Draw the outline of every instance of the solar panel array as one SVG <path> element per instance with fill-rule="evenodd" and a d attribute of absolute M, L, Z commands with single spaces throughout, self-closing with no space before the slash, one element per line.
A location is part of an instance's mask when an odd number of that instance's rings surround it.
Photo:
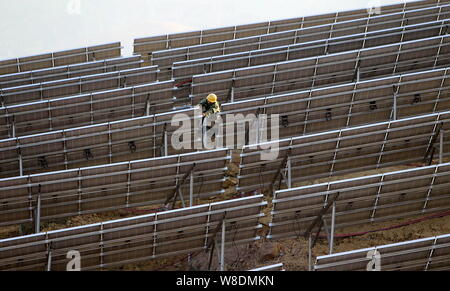
<path fill-rule="evenodd" d="M 367 17 L 367 9 L 359 9 L 361 10 L 347 11 L 314 16 L 304 17 L 245 25 L 198 31 L 168 35 L 157 36 L 145 38 L 135 39 L 134 44 L 134 54 L 150 54 L 159 50 L 169 49 L 173 50 L 180 47 L 186 47 L 194 45 L 210 43 L 233 39 L 238 39 L 252 36 L 256 36 L 295 29 L 302 29 L 356 19 Z M 398 12 L 404 12 L 413 9 L 436 6 L 447 3 L 447 1 L 420 1 L 384 6 L 380 13 L 386 14 Z"/>
<path fill-rule="evenodd" d="M 270 225 L 270 233 L 268 237 L 273 238 L 302 236 L 330 199 L 339 192 L 339 196 L 336 200 L 335 229 L 341 229 L 345 227 L 392 220 L 401 218 L 446 210 L 450 209 L 450 197 L 447 190 L 450 182 L 450 164 L 441 164 L 431 166 L 357 178 L 318 184 L 285 190 L 276 191 L 273 201 L 272 221 Z M 330 212 L 323 219 L 330 219 Z"/>
<path fill-rule="evenodd" d="M 268 122 L 277 123 L 278 140 L 244 145 L 240 157 L 237 191 L 260 191 L 270 193 L 285 182 L 290 189 L 274 191 L 269 238 L 294 237 L 304 233 L 331 199 L 336 199 L 336 228 L 364 224 L 449 209 L 446 186 L 450 181 L 450 164 L 442 164 L 291 189 L 294 183 L 433 159 L 436 136 L 441 135 L 441 159 L 449 155 L 450 137 L 443 133 L 450 129 L 450 106 L 448 80 L 449 50 L 448 21 L 450 1 L 430 0 L 383 6 L 380 15 L 373 15 L 365 9 L 134 40 L 135 57 L 120 57 L 120 43 L 109 44 L 0 62 L 0 226 L 35 224 L 38 233 L 40 222 L 80 215 L 153 205 L 183 204 L 181 209 L 74 228 L 0 240 L 0 270 L 66 270 L 69 251 L 81 252 L 83 270 L 104 269 L 156 258 L 210 250 L 221 230 L 226 228 L 226 246 L 257 241 L 258 220 L 267 204 L 262 195 L 191 207 L 194 199 L 222 194 L 232 152 L 223 146 L 212 150 L 193 148 L 174 149 L 170 142 L 180 130 L 171 120 L 183 113 L 182 121 L 200 122 L 193 107 L 208 93 L 216 92 L 222 105 L 222 130 L 216 138 L 235 141 L 238 133 L 226 134 L 227 114 L 269 115 Z M 315 269 L 357 269 L 367 265 L 367 256 L 356 250 L 354 256 L 318 257 Z M 415 266 L 402 251 L 390 253 L 404 261 L 401 268 L 422 268 L 426 255 Z M 420 254 L 429 253 L 424 269 L 445 268 L 430 264 L 437 240 L 433 246 Z M 278 149 L 278 157 L 273 160 L 262 159 L 268 145 Z M 190 145 L 201 142 L 197 127 L 182 130 L 194 137 Z M 255 270 L 283 268 L 279 264 Z M 395 261 L 387 261 L 388 270 Z"/>
<path fill-rule="evenodd" d="M 0 113 L 5 118 L 0 120 L 0 137 L 4 139 L 61 129 L 67 129 L 111 121 L 115 121 L 151 115 L 172 110 L 174 106 L 174 81 L 165 81 L 163 82 L 156 82 L 103 91 L 82 94 L 70 97 L 62 97 L 2 107 Z"/>
<path fill-rule="evenodd" d="M 4 88 L 13 87 L 62 79 L 102 73 L 106 73 L 112 71 L 131 69 L 140 67 L 143 62 L 139 56 L 135 56 L 131 57 L 127 57 L 103 60 L 77 64 L 42 69 L 4 75 L 0 75 L 0 88 Z"/>
<path fill-rule="evenodd" d="M 240 67 L 249 66 L 256 66 L 261 64 L 292 60 L 302 58 L 332 53 L 336 53 L 348 50 L 368 48 L 398 42 L 402 40 L 410 40 L 424 38 L 438 35 L 443 33 L 442 24 L 447 22 L 447 17 L 446 13 L 439 11 L 441 14 L 436 15 L 437 21 L 422 23 L 418 24 L 408 18 L 401 22 L 404 26 L 369 31 L 363 29 L 360 33 L 355 33 L 355 28 L 351 26 L 347 34 L 339 33 L 337 37 L 329 38 L 330 33 L 327 31 L 322 34 L 324 40 L 317 37 L 307 36 L 315 40 L 305 41 L 300 40 L 294 37 L 293 40 L 286 45 L 280 46 L 272 46 L 274 41 L 271 39 L 269 44 L 261 43 L 254 49 L 249 49 L 243 48 L 241 53 L 229 53 L 221 49 L 224 55 L 201 58 L 196 58 L 188 53 L 189 58 L 194 60 L 174 62 L 173 60 L 167 60 L 167 65 L 173 65 L 172 76 L 175 79 L 186 79 L 193 75 L 218 71 Z M 154 64 L 162 68 L 164 61 L 154 60 Z M 427 14 L 423 17 L 426 22 L 431 17 Z M 213 55 L 209 49 L 206 54 Z M 407 17 L 403 13 L 399 16 Z M 276 45 L 280 45 L 277 41 Z"/>
<path fill-rule="evenodd" d="M 296 137 L 268 143 L 278 147 L 278 158 L 271 160 L 263 160 L 261 153 L 266 152 L 260 146 L 246 145 L 241 156 L 239 183 L 239 190 L 246 191 L 253 189 L 264 189 L 270 185 L 277 173 L 277 168 L 286 156 L 290 158 L 292 173 L 292 182 L 300 182 L 385 167 L 421 162 L 424 158 L 430 143 L 438 127 L 442 124 L 442 130 L 447 131 L 450 125 L 449 121 L 450 111 L 428 115 L 355 127 Z M 449 156 L 448 146 L 443 149 L 443 156 Z M 448 144 L 449 137 L 445 136 L 444 145 Z"/>
<path fill-rule="evenodd" d="M 179 186 L 184 194 L 183 199 L 188 199 L 190 194 L 190 187 L 192 186 L 192 198 L 199 199 L 223 193 L 222 186 L 227 163 L 230 159 L 227 149 L 211 151 L 152 159 L 134 161 L 82 168 L 66 171 L 52 172 L 0 180 L 0 226 L 24 223 L 35 221 L 33 211 L 39 197 L 41 205 L 40 221 L 85 214 L 96 213 L 124 208 L 132 208 L 155 204 L 164 204 L 167 198 L 176 194 L 175 189 Z M 182 184 L 183 176 L 192 172 L 192 185 L 189 182 Z M 192 164 L 195 165 L 191 172 Z"/>
<path fill-rule="evenodd" d="M 33 235 L 3 240 L 0 241 L 0 270 L 44 270 L 65 271 L 70 260 L 67 259 L 69 252 L 76 251 L 81 255 L 81 270 L 93 270 L 118 266 L 168 256 L 192 253 L 208 249 L 210 243 L 220 231 L 215 232 L 216 227 L 226 218 L 226 245 L 237 245 L 254 241 L 259 239 L 256 233 L 261 226 L 257 221 L 262 217 L 261 208 L 267 204 L 263 200 L 263 195 L 238 199 L 141 216 L 78 227 L 41 233 Z"/>
<path fill-rule="evenodd" d="M 101 74 L 91 75 L 66 79 L 46 82 L 35 84 L 6 88 L 1 90 L 1 100 L 2 106 L 23 103 L 27 102 L 47 99 L 55 97 L 75 95 L 81 93 L 98 91 L 106 89 L 121 88 L 138 84 L 157 81 L 158 68 L 154 67 L 145 67 Z"/>
<path fill-rule="evenodd" d="M 359 74 L 360 80 L 395 74 L 419 71 L 429 68 L 445 67 L 449 64 L 448 51 L 448 36 L 444 35 L 420 40 L 408 41 L 372 48 L 350 51 L 322 56 L 306 58 L 299 60 L 276 63 L 252 67 L 218 72 L 194 76 L 192 80 L 191 97 L 194 104 L 208 92 L 214 92 L 223 100 L 228 100 L 232 87 L 234 91 L 234 99 L 251 98 L 283 92 L 341 83 L 348 83 L 356 81 L 355 75 Z"/>
<path fill-rule="evenodd" d="M 117 57 L 121 56 L 121 46 L 120 42 L 113 43 L 76 49 L 75 49 L 56 52 L 26 57 L 19 58 L 0 61 L 0 75 L 22 72 L 67 65 L 105 59 Z"/>
<path fill-rule="evenodd" d="M 371 270 L 375 265 L 381 271 L 448 271 L 450 268 L 450 262 L 449 258 L 450 252 L 450 234 L 445 235 L 387 245 L 379 246 L 372 248 L 358 250 L 342 253 L 338 253 L 326 256 L 317 257 L 314 269 L 317 271 L 361 271 Z"/>

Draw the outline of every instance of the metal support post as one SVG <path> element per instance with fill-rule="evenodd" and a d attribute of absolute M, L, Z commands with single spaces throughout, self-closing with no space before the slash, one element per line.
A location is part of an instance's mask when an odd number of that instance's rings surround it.
<path fill-rule="evenodd" d="M 397 101 L 398 87 L 395 87 L 394 85 L 393 104 L 393 115 L 392 119 L 395 120 L 397 120 Z"/>
<path fill-rule="evenodd" d="M 440 144 L 439 159 L 439 163 L 442 164 L 443 162 L 443 150 L 444 134 L 444 130 L 441 129 L 440 134 Z"/>
<path fill-rule="evenodd" d="M 336 207 L 336 202 L 333 202 L 332 209 L 332 213 L 331 230 L 330 239 L 329 254 L 331 254 L 333 253 L 334 235 L 335 229 L 335 225 Z"/>
<path fill-rule="evenodd" d="M 233 86 L 231 89 L 231 97 L 230 95 L 231 103 L 235 102 L 234 101 L 234 90 L 235 90 Z"/>
<path fill-rule="evenodd" d="M 194 186 L 194 173 L 192 170 L 190 177 L 190 201 L 189 199 L 190 203 L 189 206 L 192 207 L 194 203 L 193 202 Z"/>
<path fill-rule="evenodd" d="M 146 116 L 148 116 L 150 115 L 150 102 L 148 98 L 146 101 L 146 114 L 145 112 Z"/>
<path fill-rule="evenodd" d="M 168 135 L 166 129 L 164 132 L 164 156 L 168 156 Z"/>
<path fill-rule="evenodd" d="M 35 210 L 35 233 L 39 233 L 40 231 L 40 225 L 41 207 L 41 201 L 40 192 L 37 197 L 37 202 Z"/>
<path fill-rule="evenodd" d="M 225 263 L 224 259 L 225 253 L 225 240 L 226 224 L 226 220 L 223 220 L 222 225 L 222 232 L 221 245 L 220 262 L 220 271 L 225 271 Z"/>
<path fill-rule="evenodd" d="M 312 237 L 310 232 L 308 240 L 308 271 L 312 271 Z"/>
<path fill-rule="evenodd" d="M 292 188 L 292 181 L 291 164 L 291 159 L 292 158 L 288 157 L 287 164 L 287 176 L 288 188 Z"/>
<path fill-rule="evenodd" d="M 15 138 L 16 136 L 16 129 L 14 119 L 11 124 L 12 132 L 12 138 Z"/>
<path fill-rule="evenodd" d="M 52 257 L 52 251 L 50 247 L 49 246 L 47 257 L 47 262 L 46 271 L 51 271 Z"/>
<path fill-rule="evenodd" d="M 22 176 L 23 176 L 23 163 L 22 156 L 20 152 L 20 149 L 18 149 L 19 153 L 19 175 Z"/>

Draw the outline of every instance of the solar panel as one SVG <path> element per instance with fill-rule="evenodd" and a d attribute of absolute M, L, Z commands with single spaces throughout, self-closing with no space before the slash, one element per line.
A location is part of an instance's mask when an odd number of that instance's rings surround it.
<path fill-rule="evenodd" d="M 73 64 L 111 58 L 117 57 L 121 57 L 121 46 L 120 42 L 94 46 L 83 48 L 50 53 L 27 57 L 0 61 L 0 75 L 23 72 L 28 71 Z"/>
<path fill-rule="evenodd" d="M 158 75 L 158 71 L 157 67 L 152 66 L 113 72 L 105 73 L 66 79 L 8 88 L 0 90 L 1 96 L 1 102 L 2 106 L 40 100 L 58 97 L 74 95 L 82 93 L 115 88 L 122 88 L 127 86 L 157 81 Z"/>
<path fill-rule="evenodd" d="M 91 270 L 107 268 L 164 257 L 191 253 L 208 250 L 210 241 L 214 240 L 216 235 L 222 235 L 222 230 L 215 231 L 218 225 L 222 224 L 225 217 L 225 246 L 249 243 L 259 239 L 256 233 L 261 227 L 258 223 L 259 218 L 264 215 L 260 209 L 267 204 L 262 201 L 263 195 L 249 197 L 180 209 L 136 217 L 88 225 L 79 227 L 41 233 L 34 235 L 0 240 L 0 270 L 44 270 L 65 271 L 70 260 L 66 258 L 69 251 L 79 251 L 81 262 L 81 270 Z"/>
<path fill-rule="evenodd" d="M 204 73 L 221 70 L 227 63 L 220 62 L 216 64 L 209 63 L 227 59 L 243 58 L 254 54 L 267 53 L 276 48 L 290 46 L 289 54 L 279 55 L 280 61 L 297 58 L 295 51 L 306 53 L 305 57 L 323 53 L 319 49 L 310 49 L 305 52 L 304 47 L 323 44 L 327 45 L 327 52 L 332 53 L 364 47 L 371 47 L 388 43 L 393 43 L 401 41 L 402 37 L 394 37 L 388 41 L 378 35 L 383 34 L 401 32 L 402 27 L 409 29 L 417 29 L 423 26 L 428 26 L 432 23 L 440 23 L 446 20 L 450 6 L 426 8 L 426 15 L 416 15 L 412 12 L 378 16 L 336 24 L 330 24 L 326 26 L 298 30 L 260 36 L 214 44 L 189 47 L 180 49 L 154 52 L 152 56 L 152 64 L 157 65 L 161 68 L 173 66 L 179 71 L 171 73 L 173 78 L 181 78 L 193 71 L 199 74 L 199 70 Z M 425 33 L 420 31 L 416 34 L 407 31 L 403 40 L 409 40 L 427 37 Z M 382 16 L 389 24 L 397 18 L 398 25 L 389 25 L 385 28 L 378 24 Z M 259 59 L 248 58 L 248 62 L 254 65 L 258 65 Z M 176 68 L 180 66 L 184 66 L 195 64 L 194 68 Z M 364 41 L 366 35 L 374 39 Z M 438 35 L 439 31 L 432 35 L 428 32 L 428 36 Z M 374 25 L 378 29 L 372 29 Z M 434 19 L 429 20 L 430 16 Z"/>
<path fill-rule="evenodd" d="M 272 121 L 271 114 L 280 114 L 280 120 L 279 137 L 285 137 L 294 136 L 302 133 L 307 134 L 346 127 L 389 120 L 392 114 L 394 97 L 393 86 L 398 87 L 397 102 L 397 119 L 422 114 L 433 113 L 437 108 L 441 111 L 445 109 L 448 92 L 447 85 L 446 69 L 433 70 L 376 79 L 327 87 L 247 100 L 223 104 L 222 111 L 226 114 L 268 114 L 268 120 Z"/>
<path fill-rule="evenodd" d="M 167 199 L 179 194 L 175 189 L 179 185 L 183 195 L 181 200 L 184 206 L 186 201 L 208 197 L 223 193 L 222 186 L 226 165 L 230 159 L 227 148 L 217 150 L 127 162 L 55 172 L 4 179 L 0 179 L 0 226 L 33 222 L 35 218 L 32 210 L 39 195 L 40 203 L 40 221 L 47 221 L 67 217 L 100 212 L 158 204 L 165 204 Z M 183 181 L 183 175 L 189 175 L 187 181 Z M 192 186 L 190 182 L 190 175 L 192 175 Z"/>
<path fill-rule="evenodd" d="M 270 227 L 270 238 L 292 237 L 303 235 L 329 199 L 339 192 L 339 196 L 336 200 L 335 228 L 338 229 L 349 226 L 364 225 L 375 222 L 388 221 L 401 218 L 446 210 L 450 208 L 449 199 L 446 189 L 450 181 L 450 164 L 440 164 L 427 167 L 418 168 L 332 182 L 278 191 L 275 194 L 273 201 L 274 208 L 272 213 L 273 217 Z M 329 212 L 323 219 L 330 219 Z"/>
<path fill-rule="evenodd" d="M 286 271 L 283 268 L 283 263 L 280 263 L 272 265 L 262 267 L 249 270 L 250 271 Z"/>
<path fill-rule="evenodd" d="M 428 68 L 437 68 L 449 63 L 446 55 L 448 36 L 439 36 L 416 41 L 411 41 L 372 48 L 326 55 L 298 60 L 238 69 L 193 76 L 191 90 L 191 97 L 193 104 L 198 102 L 201 97 L 208 93 L 213 92 L 222 100 L 230 100 L 230 93 L 233 87 L 234 100 L 249 98 L 286 92 L 315 87 L 353 82 L 359 78 L 361 80 L 393 74 L 419 71 Z"/>
<path fill-rule="evenodd" d="M 278 141 L 269 142 L 265 145 L 278 146 L 278 157 L 273 160 L 262 160 L 260 146 L 249 145 L 244 147 L 241 156 L 239 182 L 238 191 L 252 191 L 258 189 L 265 190 L 278 175 L 277 169 L 287 156 L 290 160 L 290 167 L 291 183 L 300 182 L 374 169 L 423 161 L 430 143 L 439 125 L 443 123 L 442 130 L 447 130 L 448 124 L 448 112 L 444 112 L 373 124 L 295 137 Z M 449 142 L 446 136 L 443 141 L 444 145 L 443 156 L 448 156 L 448 150 L 445 145 Z M 274 181 L 274 188 L 278 185 L 282 186 L 278 181 Z"/>
<path fill-rule="evenodd" d="M 250 114 L 269 114 L 268 122 L 273 122 L 271 114 L 278 114 L 281 118 L 279 133 L 281 138 L 305 134 L 310 134 L 345 127 L 390 120 L 393 110 L 393 86 L 398 87 L 396 113 L 397 118 L 402 118 L 435 112 L 449 109 L 448 104 L 447 69 L 433 70 L 378 79 L 293 93 L 226 104 L 222 107 L 223 129 L 224 134 L 230 121 L 226 114 L 242 114 L 246 117 Z M 188 109 L 137 119 L 120 121 L 110 133 L 108 124 L 99 124 L 93 127 L 85 127 L 72 130 L 18 138 L 0 141 L 2 162 L 1 163 L 3 176 L 20 174 L 16 164 L 21 159 L 25 173 L 33 173 L 51 169 L 60 169 L 65 166 L 70 168 L 86 161 L 85 150 L 89 148 L 93 156 L 89 161 L 99 160 L 107 163 L 113 160 L 121 161 L 131 153 L 126 143 L 135 142 L 140 154 L 134 158 L 154 157 L 160 155 L 165 126 L 177 113 L 188 113 L 193 119 L 193 109 Z M 80 111 L 86 111 L 83 121 L 90 122 L 90 103 L 79 103 Z M 52 113 L 52 124 L 57 124 L 57 117 L 67 115 L 68 111 L 61 108 Z M 165 129 L 169 139 L 177 128 L 168 126 Z M 108 118 L 108 106 L 96 116 Z M 140 112 L 144 113 L 146 100 L 142 99 Z M 47 168 L 43 168 L 39 161 L 44 156 Z M 226 143 L 231 138 L 219 133 L 218 137 L 223 137 Z M 47 103 L 42 103 L 42 111 L 46 114 Z M 233 143 L 237 146 L 238 139 L 233 135 Z M 168 152 L 179 153 L 170 147 Z M 41 122 L 48 128 L 50 122 Z M 37 128 L 40 122 L 36 121 L 33 126 Z M 5 135 L 9 124 L 5 124 Z M 106 94 L 106 98 L 110 99 L 110 95 Z M 87 100 L 91 96 L 85 96 Z"/>
<path fill-rule="evenodd" d="M 195 151 L 192 149 L 176 149 L 169 145 L 169 138 L 168 133 L 172 133 L 180 127 L 170 125 L 174 113 L 164 113 L 131 119 L 105 123 L 65 130 L 54 131 L 41 134 L 12 138 L 0 141 L 0 153 L 2 165 L 2 176 L 16 176 L 24 173 L 28 174 L 48 171 L 82 167 L 88 165 L 110 163 L 155 157 L 171 154 L 177 154 Z M 188 109 L 176 112 L 186 114 L 188 118 L 193 118 L 194 110 Z"/>
<path fill-rule="evenodd" d="M 326 256 L 317 257 L 314 270 L 319 271 L 338 271 L 350 270 L 354 271 L 358 270 L 365 271 L 369 269 L 369 266 L 376 264 L 380 271 L 440 271 L 449 270 L 450 266 L 449 262 L 450 244 L 450 234 L 447 234 L 438 236 L 392 244 L 342 253 L 338 253 Z M 375 253 L 378 258 L 378 263 L 373 258 Z"/>
<path fill-rule="evenodd" d="M 363 18 L 367 17 L 368 13 L 366 9 L 359 9 L 359 10 L 340 12 L 323 15 L 298 18 L 276 21 L 251 24 L 225 28 L 167 35 L 158 36 L 134 39 L 134 54 L 150 54 L 155 51 L 166 49 L 174 49 L 191 45 L 200 44 L 206 44 L 206 43 L 259 35 L 267 33 L 272 33 L 300 28 L 304 28 L 354 19 Z M 385 6 L 381 8 L 381 13 L 385 14 L 388 13 L 402 12 L 408 10 L 441 5 L 447 3 L 442 1 L 418 1 L 411 3 L 407 3 Z"/>
<path fill-rule="evenodd" d="M 0 114 L 6 118 L 0 120 L 0 138 L 7 138 L 27 135 L 49 131 L 83 126 L 93 124 L 155 114 L 172 110 L 174 106 L 173 91 L 174 81 L 165 81 L 127 87 L 67 97 L 51 99 L 16 105 L 0 107 Z"/>
<path fill-rule="evenodd" d="M 0 88 L 14 87 L 38 83 L 82 76 L 98 74 L 122 70 L 132 69 L 141 67 L 143 61 L 138 56 L 122 58 L 108 59 L 98 61 L 62 66 L 24 72 L 4 75 L 0 75 Z"/>
<path fill-rule="evenodd" d="M 271 48 L 230 55 L 200 59 L 193 61 L 178 62 L 173 64 L 172 73 L 173 78 L 177 80 L 183 80 L 188 79 L 195 75 L 233 69 L 241 67 L 247 67 L 292 60 L 346 51 L 367 48 L 395 43 L 403 40 L 407 41 L 436 36 L 440 35 L 445 26 L 446 20 L 411 26 L 407 26 L 369 33 L 364 32 L 360 34 L 355 34 L 348 36 L 323 40 Z"/>

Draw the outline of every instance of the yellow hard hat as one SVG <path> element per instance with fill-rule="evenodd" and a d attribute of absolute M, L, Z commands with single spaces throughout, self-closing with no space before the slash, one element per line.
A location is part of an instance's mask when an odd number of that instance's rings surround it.
<path fill-rule="evenodd" d="M 213 103 L 217 102 L 217 96 L 214 94 L 209 94 L 207 97 L 208 102 Z"/>

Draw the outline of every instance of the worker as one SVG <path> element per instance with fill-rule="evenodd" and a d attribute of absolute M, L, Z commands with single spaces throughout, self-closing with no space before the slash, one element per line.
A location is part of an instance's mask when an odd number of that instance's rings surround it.
<path fill-rule="evenodd" d="M 203 117 L 207 117 L 213 114 L 217 113 L 221 111 L 219 102 L 217 101 L 218 99 L 216 95 L 214 94 L 209 94 L 206 98 L 202 99 L 199 104 L 203 107 L 202 108 Z"/>
<path fill-rule="evenodd" d="M 220 104 L 216 95 L 212 93 L 205 98 L 200 101 L 199 105 L 201 105 L 203 118 L 202 119 L 202 125 L 205 119 L 206 118 L 210 118 L 211 123 L 212 122 L 216 121 L 216 117 L 218 117 L 214 114 L 221 112 Z M 216 134 L 215 131 L 212 135 L 212 139 L 214 142 Z M 210 130 L 213 126 L 206 126 L 206 130 Z"/>

